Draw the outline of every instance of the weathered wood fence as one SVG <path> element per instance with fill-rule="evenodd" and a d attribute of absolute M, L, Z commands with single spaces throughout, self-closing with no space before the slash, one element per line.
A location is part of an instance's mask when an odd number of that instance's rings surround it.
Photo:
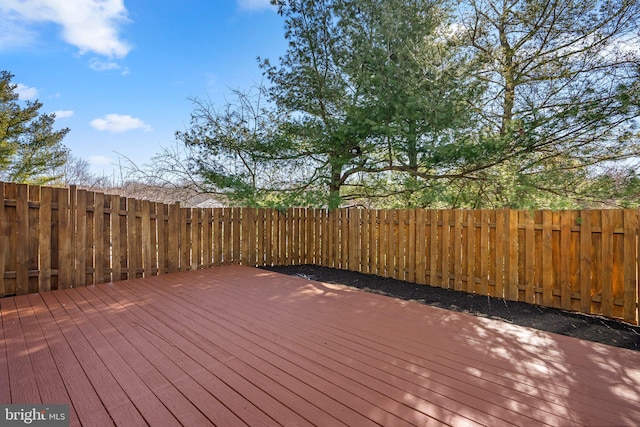
<path fill-rule="evenodd" d="M 639 210 L 530 211 L 504 210 L 383 210 L 343 209 L 332 211 L 300 208 L 283 211 L 247 208 L 192 209 L 81 190 L 0 183 L 0 296 L 28 293 L 88 285 L 226 264 L 269 265 L 313 264 L 357 271 L 424 284 L 622 319 L 638 324 Z"/>

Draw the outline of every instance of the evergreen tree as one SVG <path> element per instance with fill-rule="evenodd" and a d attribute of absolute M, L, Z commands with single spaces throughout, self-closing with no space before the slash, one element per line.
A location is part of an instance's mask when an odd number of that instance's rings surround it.
<path fill-rule="evenodd" d="M 11 83 L 13 75 L 3 70 L 0 74 L 0 179 L 14 182 L 43 184 L 54 179 L 54 171 L 66 163 L 68 155 L 68 150 L 61 142 L 70 129 L 53 130 L 56 115 L 38 113 L 43 104 L 37 101 L 27 101 L 23 104 L 19 101 L 19 97 L 16 91 L 17 85 Z"/>

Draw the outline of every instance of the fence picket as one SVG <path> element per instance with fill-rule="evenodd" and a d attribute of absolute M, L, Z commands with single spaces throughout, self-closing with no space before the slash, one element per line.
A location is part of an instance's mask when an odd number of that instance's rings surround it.
<path fill-rule="evenodd" d="M 58 270 L 58 289 L 63 289 L 72 287 L 72 281 L 74 258 L 72 239 L 73 232 L 70 220 L 70 207 L 69 198 L 73 190 L 62 189 L 57 189 L 58 195 L 58 211 L 59 237 Z"/>
<path fill-rule="evenodd" d="M 105 197 L 103 193 L 94 193 L 93 198 L 94 211 L 93 216 L 93 228 L 88 230 L 92 235 L 93 242 L 95 247 L 94 252 L 95 256 L 94 261 L 94 271 L 92 277 L 92 284 L 104 283 L 105 269 L 105 226 L 104 207 Z"/>
<path fill-rule="evenodd" d="M 208 208 L 203 210 L 202 225 L 202 257 L 203 259 L 202 264 L 202 268 L 208 268 L 212 267 L 212 210 Z"/>
<path fill-rule="evenodd" d="M 28 186 L 25 184 L 18 184 L 16 196 L 16 232 L 15 236 L 16 258 L 16 295 L 23 295 L 29 293 L 29 224 L 28 213 L 29 209 L 28 204 Z"/>
<path fill-rule="evenodd" d="M 624 288 L 623 294 L 624 306 L 624 320 L 633 323 L 637 317 L 638 311 L 638 296 L 635 291 L 636 285 L 636 253 L 635 255 L 636 241 L 635 230 L 638 230 L 638 210 L 624 209 L 624 249 L 623 256 L 624 280 L 623 284 Z"/>
<path fill-rule="evenodd" d="M 524 216 L 525 230 L 524 259 L 525 263 L 524 272 L 524 283 L 525 287 L 524 298 L 524 302 L 533 303 L 535 298 L 535 250 L 536 252 L 534 230 L 535 232 L 534 215 L 530 212 L 523 212 Z"/>
<path fill-rule="evenodd" d="M 40 196 L 38 241 L 39 245 L 38 288 L 39 292 L 45 292 L 51 290 L 51 258 L 52 252 L 51 244 L 52 240 L 51 236 L 52 228 L 52 188 L 48 187 L 42 187 Z M 0 209 L 4 208 L 4 200 L 2 200 Z M 4 273 L 2 272 L 0 268 L 0 274 Z M 3 214 L 0 211 L 0 216 Z M 97 259 L 103 259 L 102 257 Z"/>
<path fill-rule="evenodd" d="M 430 261 L 429 276 L 430 276 L 428 284 L 432 286 L 439 286 L 438 275 L 438 242 L 437 235 L 438 237 L 438 211 L 434 209 L 429 209 L 429 220 L 430 226 L 429 235 L 430 255 L 429 253 Z"/>
<path fill-rule="evenodd" d="M 87 191 L 80 189 L 76 193 L 76 245 L 74 250 L 76 254 L 75 275 L 75 286 L 84 286 L 86 282 L 86 277 L 87 237 Z"/>
<path fill-rule="evenodd" d="M 454 277 L 453 290 L 461 291 L 463 287 L 463 245 L 463 211 L 459 210 L 453 210 L 452 213 L 454 217 L 454 232 L 453 243 L 451 246 L 452 261 L 454 265 Z"/>
<path fill-rule="evenodd" d="M 542 289 L 542 304 L 549 306 L 553 306 L 553 295 L 554 283 L 553 268 L 551 268 L 553 261 L 553 251 L 552 236 L 553 238 L 552 212 L 548 211 L 542 211 L 542 235 L 541 242 L 542 248 L 541 265 L 542 275 L 541 279 Z"/>
<path fill-rule="evenodd" d="M 468 229 L 467 240 L 467 279 L 466 288 L 463 288 L 466 292 L 475 293 L 476 261 L 476 238 L 475 215 L 474 211 L 467 211 L 467 225 Z"/>
<path fill-rule="evenodd" d="M 602 211 L 601 230 L 602 248 L 601 291 L 601 308 L 603 316 L 611 316 L 613 309 L 613 295 L 612 282 L 613 270 L 612 266 L 613 256 L 613 233 L 612 216 L 610 211 Z"/>

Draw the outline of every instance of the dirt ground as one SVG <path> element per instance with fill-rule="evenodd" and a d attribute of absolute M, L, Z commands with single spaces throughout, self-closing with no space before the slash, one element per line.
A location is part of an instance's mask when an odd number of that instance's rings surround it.
<path fill-rule="evenodd" d="M 580 314 L 518 302 L 504 300 L 499 298 L 476 295 L 447 289 L 414 284 L 389 278 L 311 265 L 264 267 L 269 270 L 286 274 L 299 276 L 307 279 L 350 286 L 366 291 L 418 302 L 442 308 L 500 320 L 515 324 L 614 346 L 640 351 L 640 327 L 600 317 Z"/>

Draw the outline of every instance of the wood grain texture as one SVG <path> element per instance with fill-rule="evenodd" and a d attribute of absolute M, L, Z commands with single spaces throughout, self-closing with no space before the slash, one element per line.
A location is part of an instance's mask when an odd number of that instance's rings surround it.
<path fill-rule="evenodd" d="M 637 394 L 640 384 L 640 353 L 535 330 L 346 288 L 243 266 L 222 266 L 211 269 L 182 272 L 44 293 L 0 299 L 0 336 L 7 345 L 0 348 L 0 402 L 5 403 L 70 403 L 72 425 L 329 425 L 486 425 L 636 426 L 640 421 Z"/>

